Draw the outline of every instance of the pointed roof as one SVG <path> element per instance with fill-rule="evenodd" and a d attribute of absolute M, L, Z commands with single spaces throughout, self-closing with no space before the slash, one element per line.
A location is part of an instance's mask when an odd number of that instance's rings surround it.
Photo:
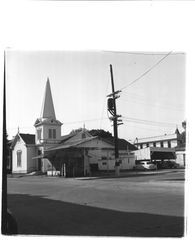
<path fill-rule="evenodd" d="M 35 144 L 35 135 L 33 134 L 27 134 L 19 133 L 19 134 L 26 144 Z"/>
<path fill-rule="evenodd" d="M 24 141 L 24 143 L 27 145 L 34 145 L 35 143 L 35 135 L 33 134 L 26 134 L 20 133 L 18 132 L 14 138 L 11 143 L 11 146 L 9 146 L 13 149 L 19 137 L 20 138 Z"/>
<path fill-rule="evenodd" d="M 177 135 L 181 134 L 180 133 L 178 129 L 178 127 L 176 127 L 175 134 Z"/>
<path fill-rule="evenodd" d="M 53 102 L 51 91 L 49 78 L 47 78 L 47 80 L 46 84 L 44 97 L 42 107 L 41 114 L 41 118 L 51 118 L 56 119 L 54 107 Z"/>

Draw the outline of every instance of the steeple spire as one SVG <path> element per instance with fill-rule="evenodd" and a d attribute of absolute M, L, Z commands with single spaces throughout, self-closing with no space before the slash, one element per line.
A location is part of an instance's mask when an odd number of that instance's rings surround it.
<path fill-rule="evenodd" d="M 44 97 L 42 107 L 41 114 L 41 118 L 51 118 L 56 119 L 54 107 L 53 102 L 51 91 L 49 78 L 47 78 L 47 80 L 46 84 Z"/>

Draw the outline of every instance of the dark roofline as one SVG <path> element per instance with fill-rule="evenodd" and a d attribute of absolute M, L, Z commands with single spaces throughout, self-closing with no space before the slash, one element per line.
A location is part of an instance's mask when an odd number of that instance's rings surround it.
<path fill-rule="evenodd" d="M 24 142 L 26 145 L 35 145 L 35 135 L 33 134 L 27 134 L 21 133 L 17 133 L 14 139 L 13 139 L 10 147 L 13 148 L 15 145 L 18 137 L 22 137 L 21 138 Z"/>
<path fill-rule="evenodd" d="M 130 143 L 126 140 L 121 138 L 118 138 L 118 146 L 119 150 L 127 150 L 128 146 L 130 151 L 137 150 L 137 147 L 134 145 Z M 108 143 L 114 146 L 114 137 L 103 138 L 99 136 L 98 138 L 99 138 Z"/>

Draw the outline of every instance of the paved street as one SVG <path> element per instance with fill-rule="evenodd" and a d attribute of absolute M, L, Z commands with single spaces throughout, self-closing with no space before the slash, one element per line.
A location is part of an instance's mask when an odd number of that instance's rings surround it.
<path fill-rule="evenodd" d="M 8 203 L 10 208 L 18 223 L 19 233 L 24 234 L 81 235 L 107 235 L 130 236 L 183 236 L 184 196 L 184 170 L 171 170 L 169 171 L 161 171 L 157 174 L 142 175 L 141 172 L 136 175 L 132 176 L 117 178 L 76 178 L 60 178 L 36 176 L 31 176 L 19 178 L 8 178 Z"/>

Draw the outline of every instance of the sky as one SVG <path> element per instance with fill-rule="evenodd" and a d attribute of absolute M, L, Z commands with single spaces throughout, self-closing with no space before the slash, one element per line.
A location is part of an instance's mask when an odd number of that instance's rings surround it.
<path fill-rule="evenodd" d="M 117 106 L 117 114 L 122 115 L 123 125 L 118 126 L 118 131 L 119 137 L 134 142 L 136 137 L 140 138 L 173 133 L 177 127 L 182 131 L 181 123 L 185 118 L 185 54 L 181 52 L 146 52 L 86 51 L 21 51 L 7 50 L 6 57 L 7 109 L 7 131 L 10 139 L 17 134 L 18 126 L 21 133 L 35 133 L 34 123 L 36 119 L 40 117 L 42 103 L 47 77 L 49 77 L 56 116 L 63 124 L 62 129 L 62 135 L 68 134 L 72 129 L 76 129 L 84 126 L 88 129 L 103 129 L 113 133 L 112 121 L 111 123 L 108 117 L 107 107 L 107 95 L 111 93 L 111 82 L 109 65 L 112 64 L 114 78 L 115 90 L 122 90 L 120 97 L 116 100 Z M 132 84 L 130 83 L 139 78 L 139 79 Z"/>

